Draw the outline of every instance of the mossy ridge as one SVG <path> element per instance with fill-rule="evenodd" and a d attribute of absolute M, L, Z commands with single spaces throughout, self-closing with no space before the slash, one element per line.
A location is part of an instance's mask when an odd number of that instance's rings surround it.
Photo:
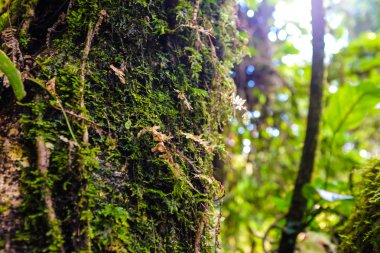
<path fill-rule="evenodd" d="M 198 19 L 198 26 L 213 30 L 214 39 L 189 26 L 193 8 L 192 1 L 99 1 L 77 0 L 71 8 L 66 19 L 67 30 L 53 41 L 54 54 L 47 56 L 41 55 L 37 60 L 39 69 L 37 78 L 45 82 L 54 79 L 56 98 L 35 84 L 32 92 L 42 95 L 42 99 L 36 99 L 24 105 L 30 108 L 31 114 L 23 117 L 25 139 L 32 144 L 37 136 L 42 136 L 53 145 L 48 177 L 42 177 L 33 166 L 23 170 L 22 180 L 25 192 L 23 211 L 27 217 L 24 230 L 19 233 L 17 239 L 20 244 L 26 246 L 30 252 L 59 251 L 62 244 L 67 251 L 122 252 L 193 252 L 197 229 L 204 215 L 212 215 L 212 209 L 205 213 L 205 205 L 212 207 L 212 202 L 220 186 L 212 177 L 212 167 L 213 153 L 207 152 L 204 147 L 180 134 L 184 132 L 197 136 L 203 134 L 202 138 L 217 146 L 216 152 L 222 152 L 220 132 L 233 107 L 227 103 L 234 90 L 232 80 L 228 77 L 230 68 L 241 53 L 235 51 L 239 43 L 233 23 L 233 1 L 202 1 Z M 101 10 L 105 10 L 108 16 L 103 21 L 94 37 L 86 67 L 85 89 L 84 94 L 85 107 L 80 107 L 80 68 L 87 32 L 97 21 Z M 173 137 L 165 145 L 171 149 L 167 152 L 172 156 L 173 161 L 159 157 L 159 153 L 151 151 L 157 144 L 150 133 L 137 137 L 141 129 L 160 125 L 160 133 Z M 41 200 L 43 185 L 47 185 L 52 191 L 59 221 L 55 224 L 47 224 L 44 204 Z M 79 141 L 84 131 L 84 122 L 89 128 L 90 144 L 74 142 L 62 112 L 53 108 L 59 101 L 67 111 L 74 134 Z M 212 217 L 210 217 L 202 241 L 202 252 L 210 252 L 212 245 Z M 109 65 L 121 69 L 125 76 L 125 85 Z M 63 232 L 63 240 L 53 232 L 58 224 Z M 178 92 L 185 96 L 192 109 L 188 108 Z M 35 155 L 31 147 L 30 156 Z"/>
<path fill-rule="evenodd" d="M 371 160 L 363 169 L 363 179 L 360 186 L 357 203 L 350 217 L 340 235 L 343 240 L 339 246 L 339 252 L 350 253 L 380 252 L 380 217 L 379 213 L 380 207 L 380 160 Z"/>

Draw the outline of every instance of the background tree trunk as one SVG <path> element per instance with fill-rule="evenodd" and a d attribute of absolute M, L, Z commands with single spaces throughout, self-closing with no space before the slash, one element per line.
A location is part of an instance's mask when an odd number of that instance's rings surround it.
<path fill-rule="evenodd" d="M 279 253 L 293 253 L 295 249 L 297 235 L 305 228 L 307 223 L 304 219 L 307 206 L 307 200 L 302 193 L 302 189 L 306 183 L 310 183 L 314 165 L 315 153 L 317 145 L 321 110 L 324 67 L 323 63 L 324 57 L 324 31 L 325 27 L 323 1 L 321 0 L 312 0 L 312 18 L 313 42 L 312 73 L 310 87 L 309 112 L 308 111 L 307 129 L 304 143 L 302 156 L 290 206 L 286 219 L 286 225 L 282 233 L 279 249 Z"/>
<path fill-rule="evenodd" d="M 228 0 L 182 1 L 170 0 L 144 1 L 41 0 L 11 2 L 7 12 L 1 14 L 2 47 L 22 73 L 28 96 L 18 105 L 10 88 L 1 88 L 0 111 L 0 247 L 8 252 L 209 252 L 218 244 L 217 237 L 219 226 L 218 216 L 212 203 L 223 195 L 222 187 L 212 176 L 214 154 L 223 152 L 220 133 L 232 108 L 233 81 L 229 78 L 229 70 L 240 55 L 233 14 L 234 2 Z"/>

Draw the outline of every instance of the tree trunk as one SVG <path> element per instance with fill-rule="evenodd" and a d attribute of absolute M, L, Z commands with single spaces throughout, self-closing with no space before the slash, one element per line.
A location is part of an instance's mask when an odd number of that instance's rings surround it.
<path fill-rule="evenodd" d="M 323 84 L 323 78 L 324 68 L 323 64 L 324 56 L 324 29 L 325 25 L 323 4 L 323 0 L 312 0 L 312 18 L 313 40 L 312 74 L 311 78 L 310 91 L 309 110 L 307 124 L 307 128 L 301 161 L 294 189 L 291 204 L 286 219 L 286 225 L 282 233 L 279 249 L 279 253 L 293 253 L 295 249 L 297 235 L 306 227 L 304 217 L 307 206 L 307 200 L 302 193 L 302 189 L 305 184 L 310 183 L 313 170 L 316 149 L 317 145 L 320 119 L 321 115 L 321 108 Z"/>
<path fill-rule="evenodd" d="M 30 1 L 11 1 L 6 12 L 1 13 L 0 26 L 2 30 L 2 50 L 8 54 L 22 74 L 27 96 L 18 104 L 10 88 L 0 88 L 0 248 L 8 252 L 210 252 L 218 244 L 217 237 L 219 226 L 218 215 L 212 204 L 223 194 L 221 185 L 212 176 L 214 155 L 223 153 L 220 133 L 232 108 L 233 83 L 229 76 L 230 68 L 240 55 L 233 14 L 233 0 L 203 1 L 162 0 L 154 1 L 79 0 L 75 1 L 48 0 Z M 2 76 L 0 81 L 7 82 Z"/>

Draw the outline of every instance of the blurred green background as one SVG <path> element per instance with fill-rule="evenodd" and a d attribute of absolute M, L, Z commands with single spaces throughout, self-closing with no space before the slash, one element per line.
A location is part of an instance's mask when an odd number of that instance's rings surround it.
<path fill-rule="evenodd" d="M 221 236 L 222 252 L 269 252 L 277 248 L 284 217 L 288 209 L 301 155 L 305 132 L 308 106 L 312 48 L 311 43 L 311 18 L 310 1 L 298 0 L 238 0 L 236 12 L 241 36 L 247 43 L 246 56 L 240 65 L 235 67 L 231 72 L 237 87 L 237 93 L 245 102 L 246 110 L 237 110 L 226 136 L 228 158 L 222 178 L 227 194 L 223 200 Z M 357 194 L 356 185 L 361 178 L 360 166 L 380 153 L 379 136 L 380 82 L 380 33 L 380 17 L 377 13 L 380 7 L 380 2 L 373 0 L 326 0 L 324 4 L 326 12 L 325 58 L 326 76 L 324 86 L 323 109 L 315 166 L 312 183 L 304 188 L 304 194 L 309 200 L 310 224 L 305 232 L 299 236 L 299 252 L 326 252 L 326 246 L 334 253 L 339 239 L 337 235 L 342 224 L 347 219 Z"/>

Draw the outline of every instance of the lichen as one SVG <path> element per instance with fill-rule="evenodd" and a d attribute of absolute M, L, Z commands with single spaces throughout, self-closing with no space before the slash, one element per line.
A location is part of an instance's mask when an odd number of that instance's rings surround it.
<path fill-rule="evenodd" d="M 23 192 L 23 202 L 19 211 L 24 217 L 24 226 L 13 238 L 16 244 L 22 245 L 27 252 L 58 251 L 63 248 L 67 252 L 193 252 L 199 247 L 202 252 L 211 252 L 214 246 L 214 234 L 217 226 L 212 202 L 222 194 L 222 187 L 213 177 L 213 160 L 216 153 L 223 154 L 222 131 L 232 110 L 231 100 L 234 85 L 228 74 L 232 65 L 240 56 L 239 43 L 234 24 L 234 1 L 202 0 L 195 24 L 191 23 L 194 5 L 192 1 L 179 0 L 135 1 L 100 1 L 78 0 L 62 4 L 65 19 L 54 32 L 50 32 L 51 49 L 36 48 L 35 43 L 24 51 L 39 52 L 27 84 L 30 91 L 23 106 L 26 111 L 22 116 L 23 138 L 30 160 L 30 166 L 22 168 L 21 180 Z M 52 145 L 50 163 L 47 175 L 41 175 L 37 167 L 35 141 L 40 136 Z M 57 214 L 56 221 L 49 220 L 44 202 L 45 189 L 50 189 Z M 39 28 L 40 23 L 32 21 L 29 36 L 30 40 L 48 32 Z M 141 130 L 154 128 L 163 136 L 171 136 L 164 140 L 152 137 L 152 131 L 138 135 Z M 45 1 L 36 6 L 36 21 L 42 18 Z M 93 38 L 89 38 L 89 31 L 93 31 Z M 54 26 L 55 20 L 50 20 L 50 26 Z"/>

